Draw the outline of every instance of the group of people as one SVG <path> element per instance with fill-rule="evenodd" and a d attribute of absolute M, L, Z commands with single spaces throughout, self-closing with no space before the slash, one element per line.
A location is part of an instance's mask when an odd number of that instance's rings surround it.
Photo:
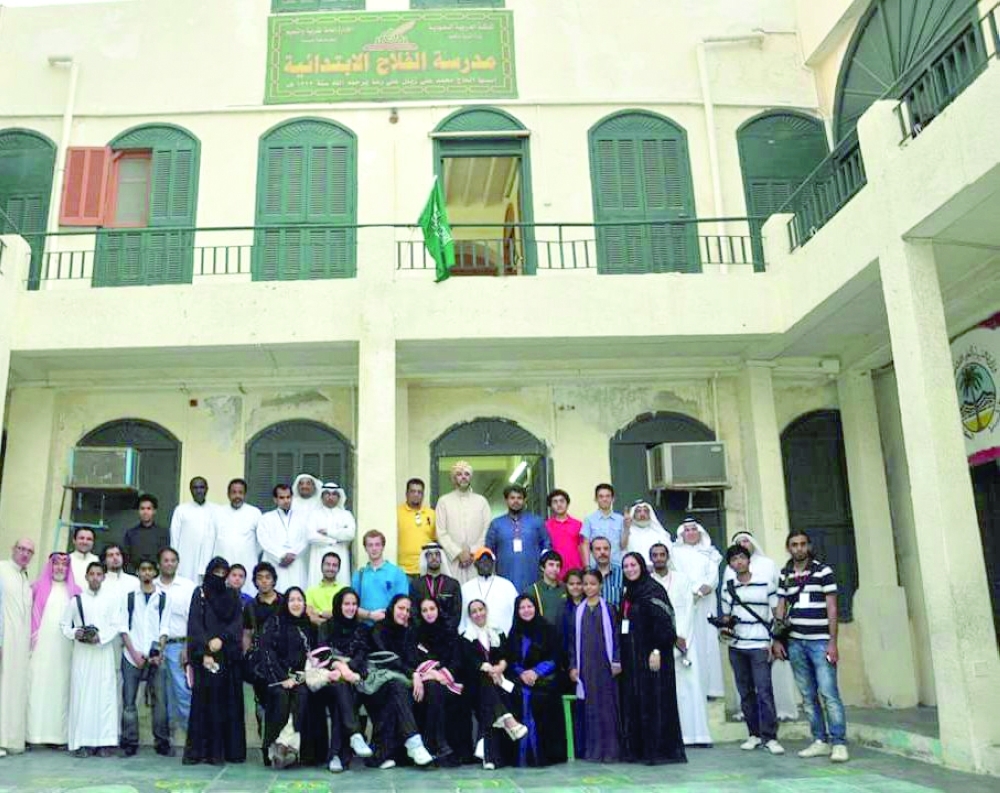
<path fill-rule="evenodd" d="M 704 527 L 688 517 L 672 539 L 646 501 L 618 514 L 610 483 L 595 488 L 596 510 L 581 521 L 569 515 L 570 495 L 558 489 L 549 493 L 547 519 L 525 511 L 526 491 L 516 484 L 505 488 L 506 513 L 494 519 L 486 499 L 472 490 L 472 466 L 460 461 L 451 470 L 454 487 L 432 510 L 423 505 L 424 482 L 412 478 L 398 512 L 398 565 L 385 558 L 385 536 L 375 529 L 363 533 L 366 564 L 350 565 L 356 527 L 342 488 L 307 475 L 273 489 L 275 509 L 265 514 L 245 502 L 247 486 L 240 478 L 228 483 L 229 508 L 207 503 L 207 481 L 197 476 L 190 484 L 193 501 L 176 508 L 168 532 L 156 526 L 156 498 L 141 496 L 138 525 L 95 557 L 93 530 L 77 528 L 71 553 L 52 553 L 37 581 L 27 584 L 34 544 L 20 539 L 0 576 L 0 748 L 17 752 L 27 744 L 63 745 L 79 756 L 136 753 L 139 742 L 137 694 L 145 682 L 156 752 L 170 757 L 174 729 L 186 731 L 183 763 L 234 763 L 246 760 L 244 684 L 250 684 L 265 763 L 277 767 L 325 764 L 332 773 L 346 770 L 355 756 L 380 769 L 403 763 L 541 766 L 564 761 L 571 745 L 577 758 L 600 762 L 684 763 L 686 747 L 711 745 L 706 700 L 723 695 L 720 636 L 727 645 L 750 737 L 741 748 L 784 753 L 776 737 L 781 691 L 796 709 L 786 656 L 809 716 L 815 742 L 800 756 L 847 760 L 843 711 L 836 685 L 836 585 L 831 568 L 813 559 L 805 535 L 789 536 L 790 561 L 781 571 L 741 532 L 723 560 Z"/>

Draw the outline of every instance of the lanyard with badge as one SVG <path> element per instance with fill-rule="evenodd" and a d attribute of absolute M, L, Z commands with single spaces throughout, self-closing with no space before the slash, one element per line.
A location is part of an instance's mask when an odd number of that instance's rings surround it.
<path fill-rule="evenodd" d="M 511 522 L 513 526 L 513 537 L 512 544 L 514 553 L 519 554 L 523 552 L 523 544 L 522 531 L 519 518 L 511 517 Z"/>

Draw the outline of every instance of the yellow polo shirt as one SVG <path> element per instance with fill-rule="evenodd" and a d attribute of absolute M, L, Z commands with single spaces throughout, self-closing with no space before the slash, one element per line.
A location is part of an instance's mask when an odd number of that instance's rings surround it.
<path fill-rule="evenodd" d="M 397 563 L 407 574 L 418 574 L 421 550 L 424 545 L 436 539 L 436 533 L 434 521 L 434 511 L 428 507 L 424 506 L 414 509 L 405 502 L 397 507 L 398 548 Z"/>
<path fill-rule="evenodd" d="M 306 604 L 311 607 L 322 613 L 327 614 L 331 613 L 333 599 L 337 592 L 345 586 L 335 581 L 331 584 L 327 584 L 321 580 L 321 582 L 307 589 L 305 593 Z"/>

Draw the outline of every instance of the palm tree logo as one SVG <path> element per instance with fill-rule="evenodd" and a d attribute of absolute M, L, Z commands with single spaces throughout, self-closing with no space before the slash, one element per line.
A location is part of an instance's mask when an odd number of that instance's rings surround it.
<path fill-rule="evenodd" d="M 989 370 L 978 362 L 969 362 L 959 370 L 957 384 L 960 400 L 960 407 L 963 427 L 970 436 L 980 433 L 991 426 L 996 415 L 997 391 L 994 380 Z"/>

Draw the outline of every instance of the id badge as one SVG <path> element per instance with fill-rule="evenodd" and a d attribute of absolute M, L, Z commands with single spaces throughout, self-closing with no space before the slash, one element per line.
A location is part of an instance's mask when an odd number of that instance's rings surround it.
<path fill-rule="evenodd" d="M 630 628 L 630 619 L 623 619 L 621 625 L 621 634 L 625 635 L 629 634 Z"/>
<path fill-rule="evenodd" d="M 523 552 L 523 542 L 522 538 L 513 538 L 513 552 L 518 554 Z"/>

